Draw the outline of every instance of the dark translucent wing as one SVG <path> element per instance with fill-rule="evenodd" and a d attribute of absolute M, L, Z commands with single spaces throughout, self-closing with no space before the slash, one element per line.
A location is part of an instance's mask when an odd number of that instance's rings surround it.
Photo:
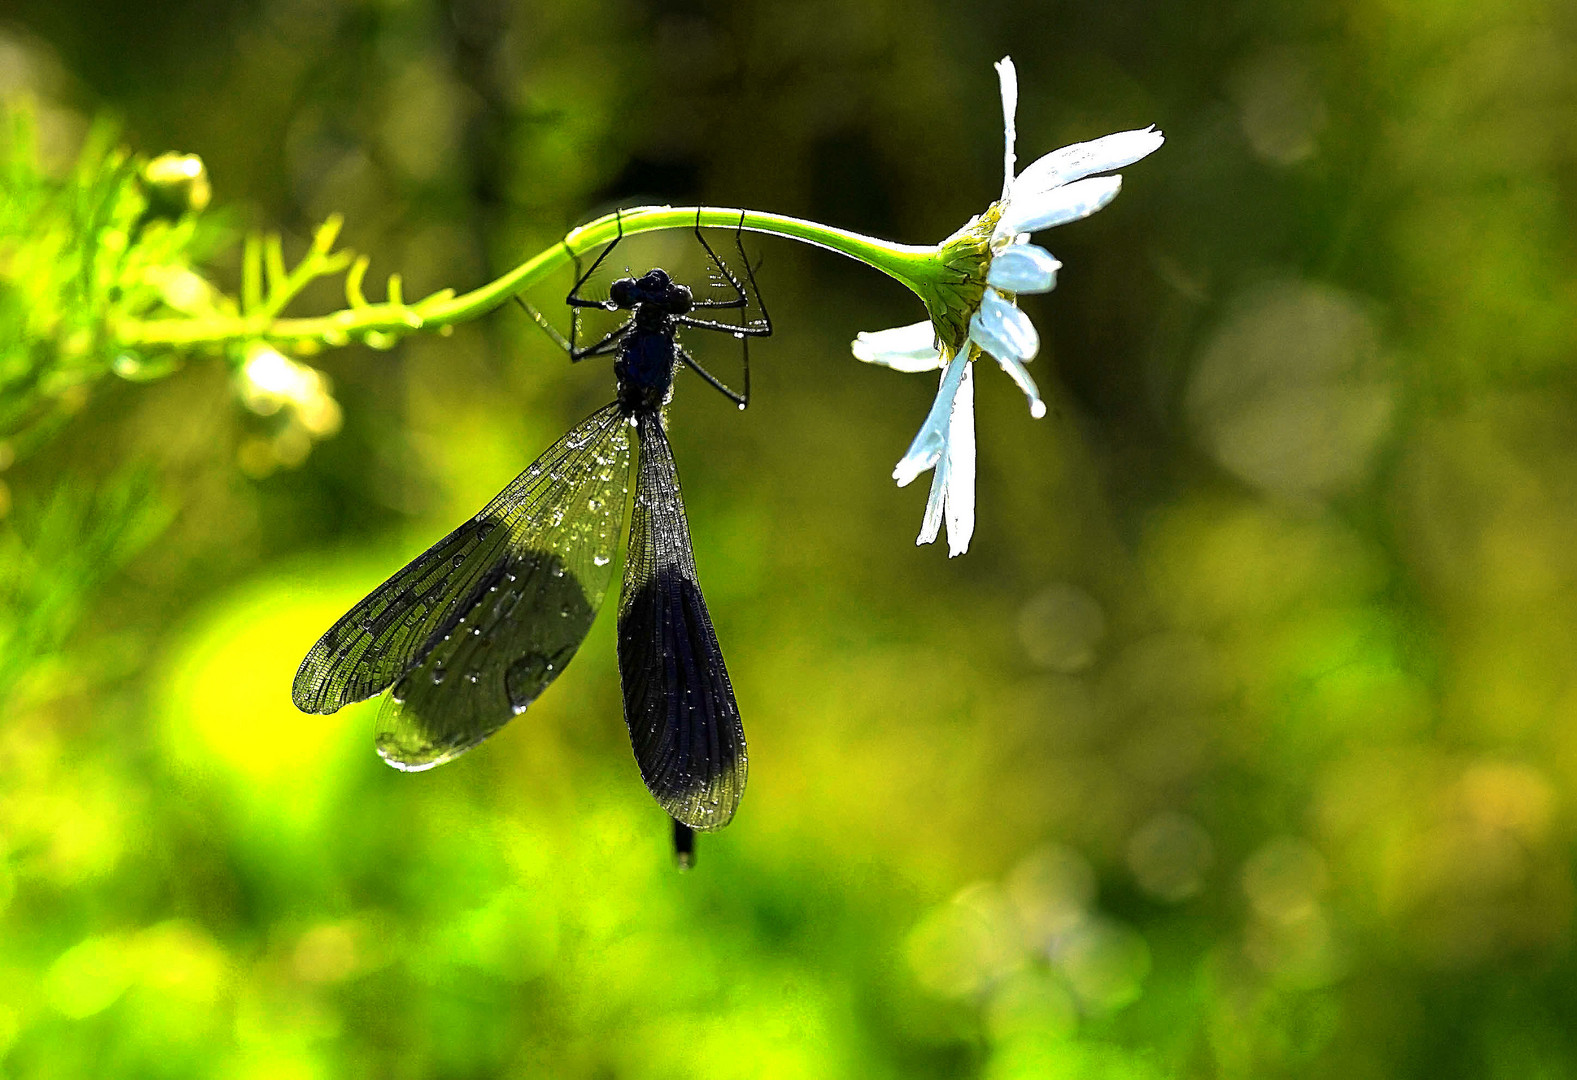
<path fill-rule="evenodd" d="M 612 556 L 620 532 L 629 479 L 629 427 L 612 404 L 593 414 L 557 442 L 480 512 L 387 581 L 340 619 L 307 654 L 293 686 L 294 703 L 304 711 L 326 713 L 394 687 L 379 716 L 378 751 L 395 767 L 417 769 L 439 764 L 481 741 L 530 704 L 567 664 L 591 625 L 611 579 Z"/>
<path fill-rule="evenodd" d="M 681 824 L 697 830 L 716 830 L 731 821 L 746 785 L 747 759 L 742 724 L 723 658 L 699 587 L 674 462 L 657 414 L 639 418 L 640 460 L 619 618 L 618 647 L 626 717 L 636 758 L 646 784 L 658 803 Z"/>

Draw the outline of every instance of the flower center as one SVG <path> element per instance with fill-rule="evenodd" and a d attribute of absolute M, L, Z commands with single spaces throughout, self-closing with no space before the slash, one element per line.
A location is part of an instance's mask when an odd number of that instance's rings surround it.
<path fill-rule="evenodd" d="M 992 232 L 1001 214 L 1002 204 L 998 202 L 967 223 L 939 246 L 937 256 L 932 265 L 934 271 L 925 281 L 917 283 L 940 341 L 950 355 L 955 355 L 967 342 L 970 319 L 982 302 L 992 255 L 990 244 Z"/>

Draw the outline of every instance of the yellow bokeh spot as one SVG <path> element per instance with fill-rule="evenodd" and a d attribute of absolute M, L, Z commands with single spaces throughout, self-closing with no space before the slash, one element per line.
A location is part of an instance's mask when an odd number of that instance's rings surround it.
<path fill-rule="evenodd" d="M 187 1007 L 208 1006 L 216 1001 L 227 977 L 229 961 L 222 947 L 199 926 L 179 920 L 172 920 L 149 928 L 138 936 L 133 950 L 142 984 Z"/>
<path fill-rule="evenodd" d="M 267 581 L 232 595 L 223 606 L 199 620 L 173 666 L 168 684 L 170 705 L 164 712 L 169 756 L 195 774 L 226 773 L 249 788 L 270 790 L 275 801 L 285 790 L 303 796 L 322 791 L 325 779 L 348 760 L 359 732 L 370 754 L 371 729 L 365 709 L 351 708 L 333 716 L 307 715 L 296 709 L 290 697 L 294 673 L 311 645 L 356 598 L 350 590 L 328 592 L 298 578 Z"/>
<path fill-rule="evenodd" d="M 112 1005 L 126 989 L 133 976 L 130 954 L 121 938 L 114 936 L 94 936 L 70 948 L 52 964 L 45 979 L 45 989 L 50 1004 L 61 1014 L 74 1019 L 82 1019 L 100 1012 Z"/>

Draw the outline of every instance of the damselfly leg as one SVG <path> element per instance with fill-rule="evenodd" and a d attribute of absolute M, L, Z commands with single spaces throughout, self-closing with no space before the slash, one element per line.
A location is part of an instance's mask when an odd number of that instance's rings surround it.
<path fill-rule="evenodd" d="M 571 311 L 571 333 L 565 346 L 572 363 L 589 357 L 611 354 L 617 350 L 620 341 L 633 324 L 633 316 L 607 333 L 599 340 L 588 346 L 577 346 L 581 309 L 592 308 L 610 311 L 619 309 L 611 299 L 595 300 L 580 296 L 580 290 L 596 273 L 611 252 L 623 240 L 622 211 L 616 211 L 616 236 L 603 249 L 585 272 L 580 274 L 580 260 L 571 252 L 578 276 L 565 301 Z"/>
<path fill-rule="evenodd" d="M 742 409 L 747 408 L 750 396 L 749 337 L 769 337 L 773 331 L 770 316 L 757 288 L 752 267 L 741 240 L 746 212 L 742 211 L 733 237 L 745 272 L 744 285 L 718 255 L 705 238 L 700 225 L 700 212 L 699 208 L 693 228 L 697 241 L 706 253 L 715 269 L 714 279 L 719 278 L 733 290 L 734 296 L 730 299 L 693 301 L 694 309 L 731 309 L 748 310 L 752 301 L 762 314 L 759 322 L 729 323 L 721 320 L 701 319 L 686 315 L 676 317 L 675 322 L 687 327 L 730 334 L 741 341 L 743 391 L 735 391 L 702 367 L 687 351 L 679 350 L 679 359 Z"/>

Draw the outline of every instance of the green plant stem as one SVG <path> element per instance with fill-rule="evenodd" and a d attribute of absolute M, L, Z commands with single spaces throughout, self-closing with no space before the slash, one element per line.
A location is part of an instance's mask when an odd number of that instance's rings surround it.
<path fill-rule="evenodd" d="M 793 217 L 755 211 L 710 207 L 641 207 L 609 215 L 571 231 L 565 239 L 481 287 L 456 297 L 450 289 L 413 303 L 391 302 L 359 304 L 323 317 L 280 318 L 267 311 L 252 315 L 125 321 L 113 329 L 119 345 L 134 349 L 219 346 L 241 341 L 263 340 L 285 347 L 315 344 L 335 346 L 359 339 L 381 344 L 414 330 L 438 330 L 476 319 L 577 258 L 596 251 L 619 235 L 686 227 L 735 228 L 802 241 L 862 261 L 900 281 L 925 299 L 924 285 L 937 275 L 937 247 L 900 245 Z"/>

